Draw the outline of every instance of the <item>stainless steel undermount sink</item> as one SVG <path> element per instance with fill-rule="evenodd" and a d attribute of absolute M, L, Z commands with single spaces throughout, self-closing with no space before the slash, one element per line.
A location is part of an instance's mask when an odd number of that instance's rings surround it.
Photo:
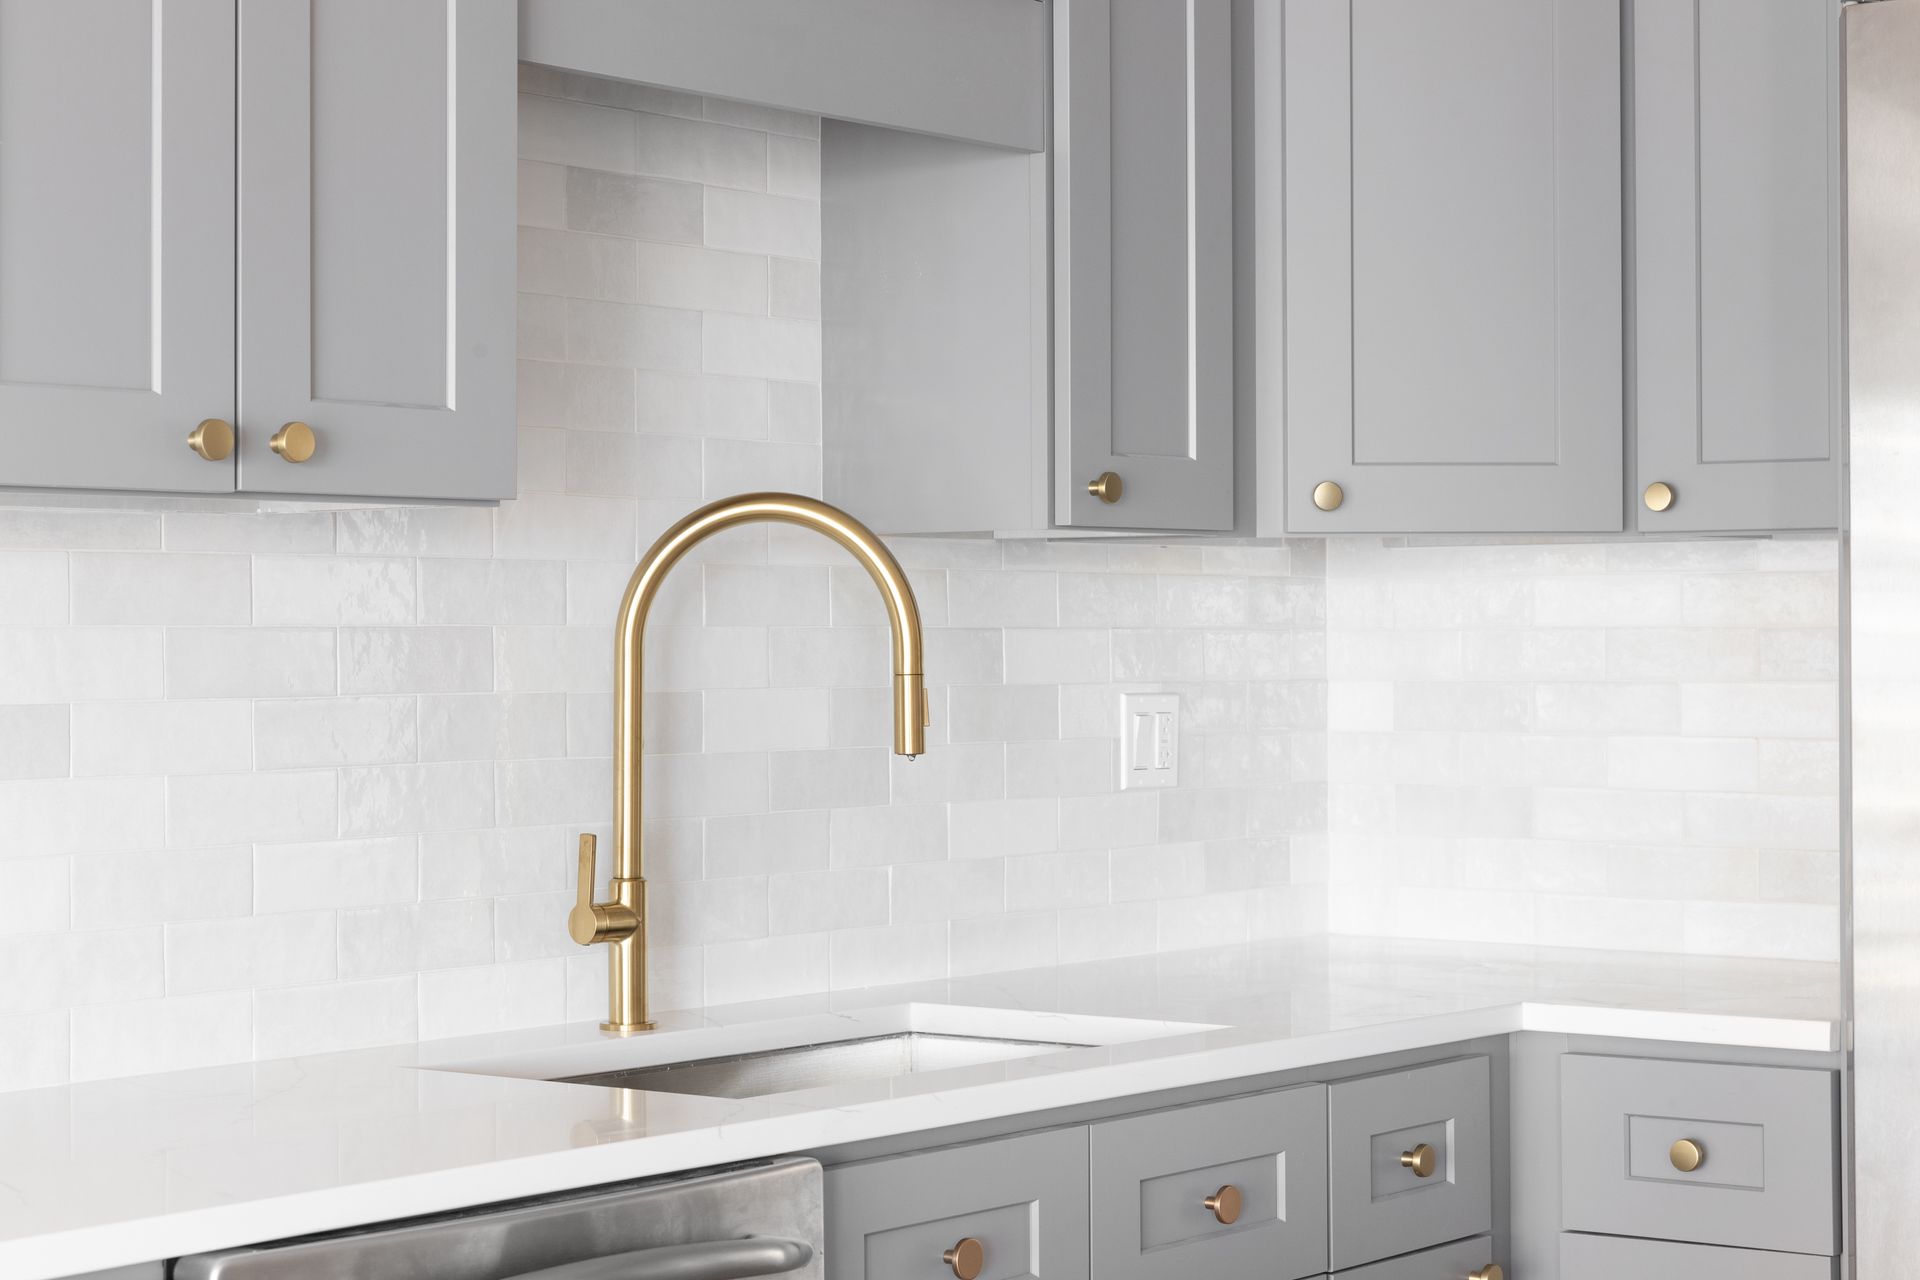
<path fill-rule="evenodd" d="M 1019 1064 L 1067 1054 L 1060 1067 L 1073 1068 L 1072 1053 L 1214 1029 L 1206 1024 L 914 1002 L 792 1017 L 672 1028 L 632 1037 L 585 1036 L 566 1028 L 528 1034 L 550 1042 L 482 1058 L 448 1057 L 420 1063 L 426 1069 L 730 1100 L 758 1098 L 917 1077 L 937 1077 L 939 1088 L 1049 1071 L 1045 1066 L 1022 1068 Z"/>
<path fill-rule="evenodd" d="M 1085 1045 L 1062 1041 L 1034 1041 L 904 1030 L 891 1034 L 672 1063 L 595 1072 L 558 1078 L 561 1082 L 742 1099 L 1040 1055 Z"/>

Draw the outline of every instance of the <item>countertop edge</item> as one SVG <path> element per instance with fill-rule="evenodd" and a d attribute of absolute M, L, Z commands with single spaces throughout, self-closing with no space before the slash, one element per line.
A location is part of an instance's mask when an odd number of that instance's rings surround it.
<path fill-rule="evenodd" d="M 1525 1031 L 1793 1051 L 1832 1052 L 1840 1046 L 1840 1023 L 1827 1020 L 1645 1010 L 1527 1001 L 1212 1049 L 1152 1060 L 1121 1063 L 827 1110 L 791 1114 L 434 1171 L 241 1203 L 176 1212 L 0 1242 L 0 1270 L 15 1280 L 51 1280 L 131 1264 L 618 1181 L 641 1178 L 1063 1107 Z"/>

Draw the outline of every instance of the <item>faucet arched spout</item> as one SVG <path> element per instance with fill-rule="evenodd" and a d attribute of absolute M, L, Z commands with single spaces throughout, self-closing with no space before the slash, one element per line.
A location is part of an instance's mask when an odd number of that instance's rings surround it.
<path fill-rule="evenodd" d="M 611 902 L 593 902 L 593 837 L 581 837 L 579 902 L 569 916 L 569 930 L 580 943 L 609 942 L 611 1014 L 603 1029 L 620 1033 L 648 1029 L 645 981 L 645 895 L 642 844 L 644 643 L 648 614 L 664 578 L 692 548 L 724 529 L 752 523 L 785 523 L 813 529 L 842 546 L 862 564 L 884 599 L 892 631 L 894 752 L 911 758 L 923 752 L 929 711 L 924 684 L 922 631 L 916 600 L 903 570 L 879 538 L 850 514 L 824 502 L 792 493 L 764 492 L 725 498 L 697 509 L 668 529 L 642 558 L 629 581 L 616 624 L 613 869 Z"/>

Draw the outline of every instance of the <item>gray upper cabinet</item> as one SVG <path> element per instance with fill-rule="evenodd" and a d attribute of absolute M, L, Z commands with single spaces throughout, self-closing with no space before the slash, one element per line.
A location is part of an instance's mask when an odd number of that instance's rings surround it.
<path fill-rule="evenodd" d="M 261 0 L 236 6 L 231 0 L 0 0 L 0 413 L 0 487 L 446 499 L 511 497 L 515 479 L 514 363 L 515 9 L 512 0 Z M 238 433 L 237 452 L 198 456 L 188 441 L 203 419 L 218 419 Z M 282 426 L 306 422 L 318 441 L 311 459 L 295 464 L 269 447 Z"/>
<path fill-rule="evenodd" d="M 234 483 L 233 460 L 205 461 L 185 447 L 201 419 L 234 417 L 234 4 L 229 0 L 123 0 L 79 5 L 67 0 L 0 0 L 0 418 L 0 486 L 230 493 Z"/>
<path fill-rule="evenodd" d="M 1073 527 L 1223 530 L 1233 527 L 1231 6 L 1224 0 L 1054 0 L 1054 521 Z M 1107 472 L 1120 478 L 1118 501 L 1102 501 L 1089 488 Z"/>
<path fill-rule="evenodd" d="M 1841 410 L 1837 3 L 1833 0 L 1661 0 L 1635 6 L 1634 39 L 1637 480 L 1628 499 L 1643 531 L 1833 528 L 1839 523 L 1838 445 Z M 1671 503 L 1657 511 L 1644 492 L 1656 482 L 1669 487 Z"/>
<path fill-rule="evenodd" d="M 1621 0 L 1285 0 L 1281 34 L 1284 306 L 1285 529 L 1299 533 L 1613 531 L 1622 529 L 1623 406 Z M 1261 359 L 1275 360 L 1280 339 L 1262 337 Z"/>
<path fill-rule="evenodd" d="M 492 499 L 511 497 L 515 481 L 514 369 L 515 13 L 511 0 L 281 0 L 242 6 L 239 36 L 239 312 L 243 339 L 239 369 L 240 489 L 251 492 L 405 498 Z M 291 421 L 308 423 L 316 442 L 311 458 L 296 465 L 270 448 L 274 434 Z"/>

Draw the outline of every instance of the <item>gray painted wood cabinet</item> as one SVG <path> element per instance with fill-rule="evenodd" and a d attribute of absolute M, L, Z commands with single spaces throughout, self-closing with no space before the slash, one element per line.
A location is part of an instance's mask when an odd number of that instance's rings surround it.
<path fill-rule="evenodd" d="M 839 1166 L 825 1172 L 826 1241 L 824 1265 L 830 1280 L 948 1280 L 963 1270 L 945 1256 L 971 1242 L 980 1252 L 978 1274 L 987 1280 L 1086 1280 L 1089 1273 L 1087 1226 L 1087 1128 L 1080 1126 Z"/>
<path fill-rule="evenodd" d="M 1828 1256 L 1838 1252 L 1836 1078 L 1831 1071 L 1572 1054 L 1561 1061 L 1562 1226 L 1566 1229 Z"/>
<path fill-rule="evenodd" d="M 1560 1236 L 1560 1280 L 1620 1280 L 1623 1276 L 1639 1280 L 1836 1280 L 1841 1263 L 1838 1258 L 1568 1232 Z"/>
<path fill-rule="evenodd" d="M 239 488 L 250 493 L 499 500 L 514 493 L 516 464 L 514 287 L 516 36 L 512 0 L 287 0 L 243 7 L 239 33 L 239 315 L 243 339 L 239 369 Z M 295 465 L 268 447 L 275 432 L 294 420 L 309 423 L 318 441 L 312 459 Z"/>
<path fill-rule="evenodd" d="M 229 0 L 176 0 L 166 5 L 77 5 L 68 0 L 0 0 L 0 419 L 0 486 L 221 493 L 234 487 L 234 460 L 206 461 L 189 451 L 186 439 L 203 418 L 234 418 L 234 4 Z"/>
<path fill-rule="evenodd" d="M 0 487 L 492 500 L 512 495 L 515 476 L 514 364 L 515 32 L 512 0 L 354 0 L 77 5 L 64 0 L 0 0 L 0 414 Z M 203 418 L 226 420 L 239 434 L 236 454 L 210 461 L 188 449 L 188 436 Z M 310 424 L 319 440 L 312 459 L 295 465 L 269 449 L 274 433 L 293 420 Z"/>
<path fill-rule="evenodd" d="M 530 62 L 891 128 L 1033 151 L 1043 148 L 1047 8 L 1034 0 L 784 0 L 769 4 L 716 5 L 710 0 L 520 0 L 520 54 Z"/>
<path fill-rule="evenodd" d="M 1643 532 L 1837 528 L 1841 407 L 1838 3 L 1834 0 L 1663 0 L 1635 6 L 1633 31 L 1636 411 L 1637 471 L 1628 499 Z M 1659 511 L 1643 495 L 1655 483 L 1667 484 L 1673 500 Z"/>
<path fill-rule="evenodd" d="M 1492 1179 L 1490 1066 L 1486 1057 L 1473 1057 L 1337 1082 L 1329 1090 L 1329 1249 L 1331 1266 L 1338 1271 L 1492 1229 Z"/>
<path fill-rule="evenodd" d="M 1072 527 L 1225 530 L 1233 528 L 1231 6 L 1224 0 L 1054 0 L 1054 522 Z M 1088 486 L 1108 472 L 1120 477 L 1118 501 L 1102 501 Z"/>
<path fill-rule="evenodd" d="M 1617 531 L 1622 528 L 1621 461 L 1623 444 L 1621 0 L 1468 3 L 1457 0 L 1284 0 L 1283 51 L 1285 525 L 1295 533 L 1399 532 Z M 1341 486 L 1341 501 L 1313 500 L 1323 481 Z M 1274 337 L 1262 338 L 1262 359 L 1274 359 Z"/>
<path fill-rule="evenodd" d="M 1493 1238 L 1488 1235 L 1483 1235 L 1333 1273 L 1331 1280 L 1465 1280 L 1495 1263 Z"/>
<path fill-rule="evenodd" d="M 1316 1084 L 1147 1113 L 1092 1125 L 1089 1142 L 1091 1249 L 1093 1272 L 1104 1280 L 1181 1280 L 1197 1274 L 1220 1280 L 1287 1280 L 1323 1272 L 1327 1263 L 1326 1206 L 1327 1088 Z"/>

